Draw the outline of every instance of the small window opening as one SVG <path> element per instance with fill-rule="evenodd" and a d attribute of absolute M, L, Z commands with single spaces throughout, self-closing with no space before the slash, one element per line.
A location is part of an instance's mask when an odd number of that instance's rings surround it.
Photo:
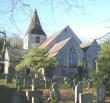
<path fill-rule="evenodd" d="M 36 39 L 36 43 L 40 43 L 40 36 L 37 36 Z"/>

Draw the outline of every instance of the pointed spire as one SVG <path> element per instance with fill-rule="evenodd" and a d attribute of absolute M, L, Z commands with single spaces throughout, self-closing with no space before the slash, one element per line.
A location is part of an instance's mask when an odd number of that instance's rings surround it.
<path fill-rule="evenodd" d="M 33 16 L 31 20 L 31 22 L 28 29 L 26 34 L 33 34 L 46 35 L 43 30 L 41 26 L 37 12 L 36 8 Z"/>

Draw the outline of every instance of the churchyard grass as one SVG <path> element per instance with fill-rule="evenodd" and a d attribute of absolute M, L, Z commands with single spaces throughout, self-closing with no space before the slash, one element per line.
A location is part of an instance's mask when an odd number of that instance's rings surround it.
<path fill-rule="evenodd" d="M 15 80 L 14 78 L 12 83 L 6 83 L 6 79 L 0 79 L 0 86 L 5 86 L 11 88 L 16 88 L 16 78 Z"/>

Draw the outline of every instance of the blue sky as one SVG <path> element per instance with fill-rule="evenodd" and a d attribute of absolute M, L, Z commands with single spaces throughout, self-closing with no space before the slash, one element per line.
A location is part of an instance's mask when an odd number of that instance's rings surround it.
<path fill-rule="evenodd" d="M 13 33 L 16 33 L 23 37 L 28 27 L 33 13 L 36 7 L 39 16 L 42 27 L 48 36 L 49 36 L 60 30 L 66 26 L 69 25 L 80 39 L 83 41 L 85 41 L 97 38 L 101 36 L 110 31 L 110 12 L 109 14 L 110 8 L 110 0 L 66 0 L 69 2 L 64 2 L 64 0 L 52 0 L 53 4 L 52 2 L 51 4 L 51 0 L 23 0 L 23 2 L 30 5 L 32 11 L 31 13 L 28 7 L 26 7 L 22 8 L 22 7 L 18 5 L 14 12 L 14 18 L 16 22 L 17 27 L 12 23 L 10 21 L 10 13 L 5 13 L 4 15 L 4 11 L 7 11 L 11 6 L 10 0 L 0 0 L 0 30 L 6 30 L 6 33 L 7 31 L 10 36 L 12 32 Z M 75 5 L 76 5 L 77 3 L 77 7 L 72 6 Z"/>

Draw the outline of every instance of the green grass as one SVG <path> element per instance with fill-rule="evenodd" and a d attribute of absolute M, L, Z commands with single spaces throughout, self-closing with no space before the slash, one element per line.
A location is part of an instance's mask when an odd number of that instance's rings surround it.
<path fill-rule="evenodd" d="M 0 103 L 11 103 L 12 101 L 12 99 L 16 92 L 16 81 L 14 78 L 13 83 L 6 83 L 6 79 L 0 79 Z"/>
<path fill-rule="evenodd" d="M 9 88 L 16 88 L 16 80 L 14 78 L 12 83 L 6 83 L 6 79 L 0 79 L 0 86 L 5 86 Z"/>

